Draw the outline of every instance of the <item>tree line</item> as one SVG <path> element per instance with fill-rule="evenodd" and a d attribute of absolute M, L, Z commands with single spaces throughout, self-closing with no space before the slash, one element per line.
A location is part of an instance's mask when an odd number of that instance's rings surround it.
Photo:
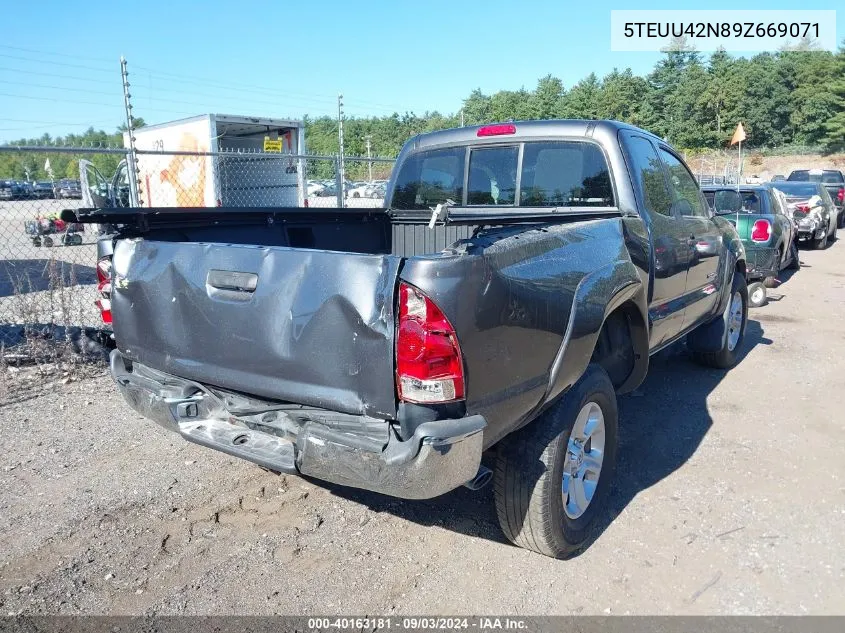
<path fill-rule="evenodd" d="M 567 89 L 559 78 L 550 75 L 540 78 L 534 89 L 502 90 L 489 95 L 473 89 L 456 113 L 426 112 L 420 115 L 410 112 L 379 117 L 355 117 L 344 120 L 345 152 L 349 155 L 365 156 L 368 137 L 374 156 L 395 157 L 406 140 L 415 134 L 453 127 L 511 120 L 562 118 L 613 119 L 628 122 L 655 133 L 682 150 L 724 149 L 740 120 L 747 133 L 748 148 L 771 148 L 794 145 L 808 146 L 828 152 L 845 151 L 845 41 L 837 53 L 814 50 L 787 50 L 744 58 L 718 51 L 708 56 L 682 47 L 665 53 L 649 73 L 640 77 L 629 69 L 612 71 L 603 77 L 591 73 Z M 55 177 L 78 178 L 78 155 L 0 152 L 0 178 L 45 179 L 44 161 L 49 156 Z M 305 116 L 307 149 L 314 154 L 338 153 L 338 124 L 335 118 Z M 82 135 L 71 134 L 58 138 L 21 139 L 12 144 L 51 144 L 75 146 L 122 146 L 122 130 L 111 133 L 90 129 Z M 107 178 L 113 173 L 121 156 L 94 153 L 89 157 Z M 350 163 L 347 169 L 359 175 L 367 168 L 365 163 Z M 331 165 L 314 161 L 313 172 L 328 171 Z"/>

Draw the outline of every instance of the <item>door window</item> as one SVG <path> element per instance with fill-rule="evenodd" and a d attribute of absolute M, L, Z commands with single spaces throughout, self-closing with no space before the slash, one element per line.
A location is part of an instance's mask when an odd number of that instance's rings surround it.
<path fill-rule="evenodd" d="M 630 169 L 634 182 L 637 197 L 640 204 L 649 214 L 658 214 L 662 216 L 671 216 L 672 199 L 667 188 L 661 164 L 653 146 L 646 138 L 635 136 L 628 138 L 625 146 Z"/>
<path fill-rule="evenodd" d="M 692 175 L 682 161 L 673 154 L 661 147 L 659 151 L 661 158 L 666 166 L 673 195 L 673 206 L 680 216 L 709 218 L 709 214 L 703 201 L 699 188 Z"/>

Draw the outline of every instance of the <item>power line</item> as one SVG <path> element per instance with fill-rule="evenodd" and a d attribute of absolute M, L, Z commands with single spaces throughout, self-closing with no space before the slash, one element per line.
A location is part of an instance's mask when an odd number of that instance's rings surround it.
<path fill-rule="evenodd" d="M 276 94 L 283 94 L 311 99 L 311 100 L 335 103 L 337 97 L 316 93 L 301 93 L 291 92 L 285 89 L 278 89 L 239 83 L 226 83 L 216 79 L 205 77 L 188 76 L 160 71 L 142 66 L 133 65 L 133 70 L 144 71 L 148 74 L 166 81 L 185 83 L 189 83 L 211 87 L 215 86 L 225 89 L 236 90 L 242 92 L 246 90 L 257 93 L 262 93 L 272 96 Z M 141 77 L 144 75 L 140 72 L 136 76 Z"/>
<path fill-rule="evenodd" d="M 116 92 L 97 91 L 84 88 L 77 88 L 61 86 L 50 85 L 4 80 L 0 79 L 0 83 L 23 86 L 27 87 L 52 89 L 59 90 L 64 90 L 78 92 L 83 92 L 89 94 L 96 94 L 108 96 L 112 96 L 116 94 Z"/>
<path fill-rule="evenodd" d="M 33 75 L 65 79 L 79 81 L 86 81 L 94 83 L 116 85 L 116 80 L 97 79 L 88 77 L 71 76 L 58 73 L 49 73 L 30 70 L 26 69 L 4 67 L 0 66 L 0 71 L 6 71 L 29 75 Z"/>
<path fill-rule="evenodd" d="M 47 60 L 40 60 L 27 57 L 6 54 L 4 53 L 0 53 L 0 57 L 32 62 L 37 63 L 68 67 L 79 68 L 99 72 L 117 73 L 114 69 L 110 69 L 98 68 L 90 66 L 77 64 L 71 64 L 62 62 Z"/>
<path fill-rule="evenodd" d="M 0 118 L 0 121 L 6 122 L 25 123 L 43 124 L 50 125 L 93 125 L 89 123 L 49 121 L 39 120 L 17 119 L 13 118 Z M 102 122 L 97 124 L 103 124 Z"/>
<path fill-rule="evenodd" d="M 70 54 L 63 52 L 59 52 L 40 50 L 14 46 L 6 45 L 0 45 L 0 48 L 20 51 L 38 54 L 57 56 L 64 58 L 82 59 L 94 61 L 109 62 L 114 61 L 101 57 L 86 56 Z"/>
<path fill-rule="evenodd" d="M 60 99 L 53 97 L 40 97 L 34 96 L 13 94 L 0 92 L 0 96 L 4 96 L 17 98 L 56 102 Z M 86 105 L 92 105 L 106 107 L 123 107 L 119 104 L 107 104 L 99 102 L 94 102 L 78 100 L 66 99 L 62 98 L 61 102 L 66 103 L 70 103 Z M 167 110 L 147 108 L 148 111 L 170 114 L 182 114 L 190 116 L 195 115 L 197 112 L 187 112 L 175 110 Z"/>

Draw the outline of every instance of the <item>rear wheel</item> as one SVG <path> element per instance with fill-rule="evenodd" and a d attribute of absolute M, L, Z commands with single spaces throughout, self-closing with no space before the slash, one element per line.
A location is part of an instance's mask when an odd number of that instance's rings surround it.
<path fill-rule="evenodd" d="M 793 241 L 790 247 L 790 263 L 788 268 L 792 270 L 799 270 L 801 266 L 797 244 L 797 240 L 793 240 Z"/>
<path fill-rule="evenodd" d="M 503 440 L 498 451 L 494 480 L 496 509 L 500 525 L 507 538 L 518 546 L 552 557 L 563 558 L 575 552 L 586 540 L 608 494 L 615 464 L 617 441 L 617 406 L 614 388 L 606 371 L 598 364 L 590 364 L 580 380 L 556 404 L 527 426 Z"/>
<path fill-rule="evenodd" d="M 52 247 L 54 244 L 52 237 L 48 237 L 44 236 L 42 242 L 44 247 Z"/>
<path fill-rule="evenodd" d="M 755 308 L 764 306 L 767 302 L 767 295 L 766 286 L 762 283 L 758 281 L 750 284 L 747 289 L 749 306 Z"/>
<path fill-rule="evenodd" d="M 826 248 L 828 244 L 828 230 L 826 227 L 823 235 L 819 239 L 813 240 L 813 248 L 817 250 L 822 250 Z"/>

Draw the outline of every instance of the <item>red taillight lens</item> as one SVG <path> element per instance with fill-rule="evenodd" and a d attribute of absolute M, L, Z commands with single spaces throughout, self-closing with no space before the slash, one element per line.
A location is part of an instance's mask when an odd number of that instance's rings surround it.
<path fill-rule="evenodd" d="M 104 324 L 111 324 L 112 320 L 110 300 L 111 290 L 111 270 L 112 264 L 111 257 L 105 257 L 98 260 L 96 267 L 96 271 L 98 282 L 97 289 L 101 296 L 95 302 L 101 313 Z"/>
<path fill-rule="evenodd" d="M 484 137 L 515 134 L 517 128 L 512 124 L 499 124 L 497 125 L 491 125 L 480 127 L 477 131 L 477 137 Z"/>
<path fill-rule="evenodd" d="M 397 327 L 396 356 L 397 392 L 400 401 L 419 403 L 439 403 L 464 399 L 464 378 L 462 357 L 454 328 L 433 301 L 413 286 L 401 282 L 399 289 L 399 315 Z"/>
<path fill-rule="evenodd" d="M 810 206 L 805 204 L 800 204 L 795 206 L 796 210 L 802 213 L 808 213 L 810 210 Z"/>
<path fill-rule="evenodd" d="M 95 299 L 95 304 L 98 308 L 100 310 L 102 319 L 105 324 L 112 324 L 112 316 L 110 306 L 110 299 Z"/>
<path fill-rule="evenodd" d="M 110 279 L 111 275 L 111 257 L 105 257 L 98 260 L 96 267 L 96 272 L 98 283 L 105 281 Z"/>
<path fill-rule="evenodd" d="M 751 237 L 752 241 L 759 242 L 765 242 L 769 240 L 771 233 L 771 224 L 766 220 L 757 220 L 753 226 Z"/>
<path fill-rule="evenodd" d="M 837 194 L 837 198 L 841 204 L 842 203 L 845 202 L 845 187 L 841 187 L 838 192 Z"/>

